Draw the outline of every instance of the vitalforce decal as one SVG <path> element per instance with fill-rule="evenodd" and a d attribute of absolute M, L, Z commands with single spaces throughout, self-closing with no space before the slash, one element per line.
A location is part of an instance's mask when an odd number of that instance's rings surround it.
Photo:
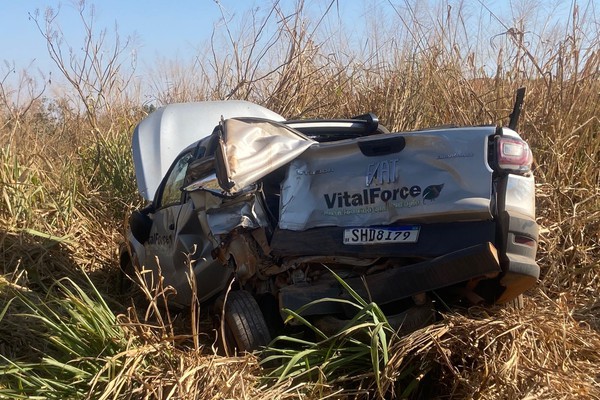
<path fill-rule="evenodd" d="M 173 237 L 171 234 L 165 235 L 161 235 L 157 233 L 153 233 L 148 239 L 148 244 L 152 245 L 161 246 L 171 246 L 173 242 Z"/>
<path fill-rule="evenodd" d="M 332 212 L 325 212 L 327 215 L 332 213 L 336 215 L 361 213 L 380 212 L 386 210 L 386 205 L 390 205 L 396 208 L 405 208 L 423 205 L 434 200 L 439 197 L 444 185 L 444 184 L 426 186 L 425 189 L 418 185 L 399 187 L 401 188 L 384 189 L 377 187 L 365 189 L 359 192 L 336 192 L 324 194 L 324 199 L 328 210 L 332 210 Z M 335 209 L 347 209 L 349 208 L 359 208 L 355 210 L 338 211 Z M 364 206 L 380 206 L 374 208 Z"/>
<path fill-rule="evenodd" d="M 405 200 L 410 197 L 415 198 L 422 194 L 421 186 L 416 185 L 409 188 L 408 187 L 396 188 L 388 190 L 385 190 L 379 187 L 361 190 L 363 192 L 352 193 L 346 192 L 336 192 L 324 195 L 327 206 L 330 209 L 336 207 L 340 208 L 357 206 L 370 205 L 374 204 L 379 201 L 387 202 L 390 201 Z"/>

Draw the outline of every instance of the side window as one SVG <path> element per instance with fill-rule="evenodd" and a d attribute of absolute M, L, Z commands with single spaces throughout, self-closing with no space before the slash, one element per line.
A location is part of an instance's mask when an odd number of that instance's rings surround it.
<path fill-rule="evenodd" d="M 192 153 L 188 153 L 181 157 L 176 163 L 170 172 L 166 182 L 161 196 L 160 207 L 164 207 L 170 205 L 179 204 L 182 196 L 181 188 L 183 187 L 184 181 L 189 163 L 192 158 Z"/>

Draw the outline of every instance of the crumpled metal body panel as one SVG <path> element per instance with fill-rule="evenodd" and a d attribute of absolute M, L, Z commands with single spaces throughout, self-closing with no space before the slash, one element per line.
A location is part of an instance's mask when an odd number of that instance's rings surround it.
<path fill-rule="evenodd" d="M 249 185 L 254 183 L 271 172 L 291 161 L 312 145 L 318 143 L 285 126 L 269 121 L 247 121 L 236 119 L 229 119 L 224 122 L 224 134 L 220 141 L 221 156 L 217 158 L 225 163 L 217 166 L 226 170 L 226 174 L 229 181 L 228 187 L 222 188 L 233 193 L 239 192 Z"/>
<path fill-rule="evenodd" d="M 533 175 L 525 176 L 516 175 L 512 174 L 507 177 L 507 184 L 505 200 L 505 209 L 509 211 L 515 211 L 534 220 L 535 218 L 535 183 Z"/>
<path fill-rule="evenodd" d="M 255 195 L 252 193 L 236 199 L 235 201 L 223 202 L 222 207 L 208 210 L 206 214 L 208 225 L 213 235 L 224 235 L 232 231 L 237 228 L 257 229 L 268 225 L 268 219 L 262 204 L 258 202 Z"/>
<path fill-rule="evenodd" d="M 380 135 L 331 143 L 321 143 L 312 146 L 291 162 L 285 179 L 282 183 L 279 228 L 300 231 L 316 227 L 333 226 L 363 226 L 388 225 L 398 221 L 432 222 L 466 220 L 482 220 L 491 218 L 492 180 L 492 170 L 488 164 L 488 136 L 495 134 L 495 127 L 486 127 L 445 129 Z M 397 153 L 372 156 L 364 155 L 359 148 L 360 141 L 379 140 L 384 136 L 391 138 L 401 136 L 405 139 L 405 147 Z"/>

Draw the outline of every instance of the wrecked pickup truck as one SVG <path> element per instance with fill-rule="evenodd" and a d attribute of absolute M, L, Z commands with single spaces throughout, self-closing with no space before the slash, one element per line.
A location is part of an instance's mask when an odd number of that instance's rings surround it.
<path fill-rule="evenodd" d="M 152 113 L 136 127 L 133 138 L 133 153 L 139 192 L 150 204 L 130 215 L 126 243 L 121 252 L 121 267 L 127 275 L 143 268 L 154 281 L 161 275 L 165 286 L 172 286 L 177 292 L 170 300 L 173 305 L 185 306 L 195 299 L 222 305 L 225 292 L 224 325 L 239 350 L 252 350 L 267 344 L 282 326 L 280 311 L 285 308 L 295 310 L 316 299 L 349 297 L 329 271 L 333 271 L 361 294 L 378 303 L 396 326 L 411 330 L 432 319 L 432 299 L 443 299 L 443 303 L 511 303 L 538 280 L 540 270 L 535 260 L 538 238 L 531 150 L 513 129 L 493 126 L 457 127 L 390 133 L 371 113 L 349 119 L 286 121 L 283 117 L 258 105 L 242 101 L 170 104 Z M 352 317 L 341 303 L 322 302 L 301 313 L 329 333 Z M 195 285 L 190 285 L 190 272 L 194 275 Z"/>

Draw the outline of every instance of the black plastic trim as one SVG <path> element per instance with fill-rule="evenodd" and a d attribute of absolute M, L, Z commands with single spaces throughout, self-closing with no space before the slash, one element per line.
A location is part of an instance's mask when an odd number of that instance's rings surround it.
<path fill-rule="evenodd" d="M 540 274 L 540 269 L 536 262 L 537 245 L 539 237 L 539 228 L 537 224 L 534 220 L 509 211 L 504 211 L 501 217 L 502 225 L 505 229 L 505 235 L 506 241 L 501 252 L 501 256 L 503 259 L 503 268 L 506 272 L 510 272 L 528 276 L 538 279 Z M 536 243 L 533 246 L 517 243 L 515 239 L 518 236 L 523 236 L 531 239 Z"/>
<path fill-rule="evenodd" d="M 399 153 L 405 148 L 406 144 L 405 138 L 401 136 L 394 136 L 384 137 L 386 136 L 377 139 L 365 140 L 360 140 L 357 142 L 359 148 L 363 155 L 370 157 L 380 156 Z"/>
<path fill-rule="evenodd" d="M 380 305 L 387 304 L 403 299 L 415 294 L 438 289 L 476 278 L 500 273 L 496 250 L 490 242 L 461 249 L 430 260 L 406 266 L 399 266 L 361 277 L 348 278 L 344 281 L 364 298 L 370 298 Z M 350 298 L 347 292 L 334 280 L 323 280 L 311 285 L 305 284 L 285 286 L 279 292 L 280 306 L 295 310 L 317 299 L 330 298 Z M 341 303 L 333 302 L 322 302 L 304 311 L 302 315 L 333 314 L 343 312 L 345 307 Z"/>

